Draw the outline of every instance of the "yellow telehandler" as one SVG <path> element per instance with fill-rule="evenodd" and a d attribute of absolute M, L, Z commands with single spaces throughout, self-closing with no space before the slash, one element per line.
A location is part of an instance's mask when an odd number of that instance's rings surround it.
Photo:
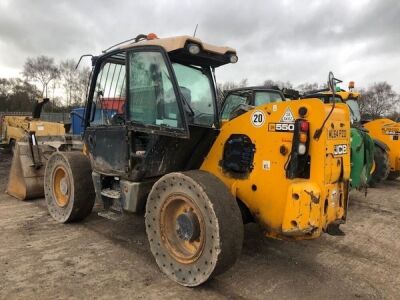
<path fill-rule="evenodd" d="M 324 105 L 319 99 L 291 102 L 270 103 L 253 108 L 244 109 L 233 119 L 220 126 L 216 102 L 215 68 L 238 60 L 235 49 L 212 45 L 190 36 L 163 38 L 150 34 L 138 36 L 134 39 L 106 50 L 99 56 L 92 56 L 93 70 L 84 118 L 83 151 L 57 150 L 49 157 L 46 164 L 44 182 L 45 197 L 50 215 L 59 222 L 64 223 L 81 220 L 90 214 L 96 198 L 102 205 L 99 215 L 115 221 L 125 215 L 145 211 L 145 224 L 151 251 L 159 267 L 169 278 L 184 286 L 197 286 L 230 268 L 240 255 L 243 239 L 243 222 L 249 219 L 260 223 L 268 237 L 287 239 L 311 239 L 319 237 L 324 231 L 333 234 L 340 233 L 339 225 L 346 221 L 350 172 L 350 120 L 348 107 L 344 104 Z M 103 98 L 125 100 L 121 113 L 105 118 L 103 123 L 93 121 Z M 330 86 L 334 87 L 334 80 L 330 80 Z"/>

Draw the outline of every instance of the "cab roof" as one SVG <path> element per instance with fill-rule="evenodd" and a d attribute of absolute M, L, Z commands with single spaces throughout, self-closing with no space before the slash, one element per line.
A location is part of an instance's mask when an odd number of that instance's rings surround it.
<path fill-rule="evenodd" d="M 170 52 L 184 48 L 188 42 L 196 43 L 201 46 L 202 50 L 213 53 L 223 55 L 228 53 L 232 53 L 236 54 L 236 50 L 230 47 L 212 45 L 204 42 L 197 38 L 185 35 L 181 36 L 162 38 L 146 39 L 135 42 L 130 42 L 120 46 L 119 48 L 122 49 L 132 48 L 141 46 L 152 45 L 160 46 L 166 50 L 164 51 Z"/>

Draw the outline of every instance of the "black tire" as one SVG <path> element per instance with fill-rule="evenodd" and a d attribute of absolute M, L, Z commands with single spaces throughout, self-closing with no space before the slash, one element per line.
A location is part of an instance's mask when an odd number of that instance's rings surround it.
<path fill-rule="evenodd" d="M 375 146 L 374 154 L 374 158 L 375 168 L 371 176 L 369 183 L 369 184 L 372 188 L 382 181 L 386 180 L 388 176 L 390 171 L 390 167 L 389 160 L 387 152 L 382 149 L 379 147 Z"/>
<path fill-rule="evenodd" d="M 95 193 L 91 173 L 91 167 L 89 159 L 82 152 L 55 152 L 50 157 L 46 165 L 44 185 L 46 202 L 50 214 L 57 222 L 64 223 L 82 220 L 90 214 L 94 205 L 95 197 Z M 59 177 L 58 173 L 63 175 L 59 184 L 57 182 Z"/>
<path fill-rule="evenodd" d="M 400 177 L 400 171 L 394 171 L 390 172 L 388 178 L 386 179 L 391 180 L 395 180 Z"/>
<path fill-rule="evenodd" d="M 16 142 L 14 139 L 11 139 L 9 143 L 9 149 L 11 154 L 14 154 Z"/>
<path fill-rule="evenodd" d="M 145 216 L 146 230 L 151 250 L 159 267 L 169 278 L 182 285 L 191 287 L 200 285 L 210 278 L 227 270 L 235 263 L 241 252 L 243 241 L 243 224 L 240 210 L 236 200 L 224 184 L 216 176 L 204 171 L 197 170 L 180 173 L 171 173 L 164 176 L 155 183 L 148 197 Z M 196 232 L 198 236 L 181 234 L 187 227 L 181 225 L 178 221 L 181 216 L 190 213 L 194 216 L 192 224 L 198 223 L 197 230 L 187 231 L 192 233 Z M 166 221 L 168 217 L 168 209 L 177 205 L 178 201 L 183 201 L 180 197 L 185 199 L 185 205 L 194 206 L 180 215 L 172 214 L 171 222 Z M 181 250 L 187 248 L 179 248 L 179 245 L 188 245 L 197 242 L 196 237 L 201 245 L 195 255 Z M 193 237 L 193 241 L 183 239 L 182 235 L 186 238 Z M 179 242 L 170 244 L 170 240 Z"/>

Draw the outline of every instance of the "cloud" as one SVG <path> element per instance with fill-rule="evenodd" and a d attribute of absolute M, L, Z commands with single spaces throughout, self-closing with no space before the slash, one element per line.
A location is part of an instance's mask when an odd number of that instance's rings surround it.
<path fill-rule="evenodd" d="M 249 84 L 260 84 L 266 79 L 290 81 L 296 84 L 304 82 L 325 82 L 329 70 L 345 81 L 354 80 L 361 86 L 366 86 L 376 81 L 386 80 L 400 91 L 400 83 L 397 78 L 400 70 L 400 17 L 400 2 L 395 0 L 375 1 L 362 0 L 346 1 L 301 0 L 267 1 L 190 1 L 186 0 L 150 1 L 98 1 L 92 0 L 86 1 L 16 0 L 10 1 L 0 0 L 0 76 L 22 68 L 26 57 L 44 54 L 54 57 L 58 60 L 71 57 L 76 58 L 85 53 L 97 53 L 115 43 L 142 33 L 155 32 L 160 36 L 191 34 L 198 23 L 197 36 L 208 42 L 235 47 L 239 55 L 239 64 L 222 67 L 217 73 L 218 81 L 249 79 Z"/>

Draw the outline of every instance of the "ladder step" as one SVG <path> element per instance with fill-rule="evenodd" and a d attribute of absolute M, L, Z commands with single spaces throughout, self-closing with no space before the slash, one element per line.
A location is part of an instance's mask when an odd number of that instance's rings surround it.
<path fill-rule="evenodd" d="M 107 188 L 108 189 L 105 189 L 101 191 L 101 195 L 102 195 L 109 198 L 115 199 L 119 199 L 121 197 L 121 193 L 119 191 Z"/>

